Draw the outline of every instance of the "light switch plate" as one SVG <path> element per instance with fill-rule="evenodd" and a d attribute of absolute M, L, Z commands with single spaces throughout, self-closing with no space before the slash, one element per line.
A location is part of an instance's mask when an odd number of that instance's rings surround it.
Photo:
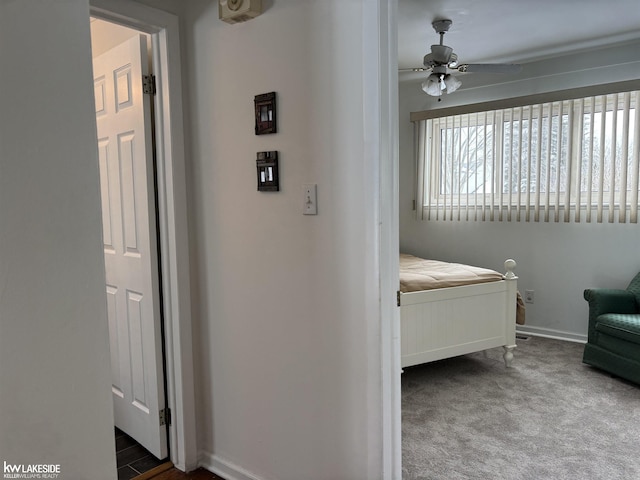
<path fill-rule="evenodd" d="M 303 184 L 303 215 L 317 215 L 317 184 Z"/>

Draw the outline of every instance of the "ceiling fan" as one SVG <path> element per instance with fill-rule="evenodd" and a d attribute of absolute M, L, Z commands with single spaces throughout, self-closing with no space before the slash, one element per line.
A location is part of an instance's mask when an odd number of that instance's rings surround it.
<path fill-rule="evenodd" d="M 447 19 L 432 21 L 433 28 L 440 37 L 439 44 L 431 46 L 431 52 L 425 55 L 423 61 L 424 68 L 407 69 L 411 71 L 431 71 L 431 73 L 422 84 L 422 88 L 428 95 L 440 97 L 443 92 L 451 93 L 457 90 L 462 84 L 458 78 L 446 72 L 450 69 L 463 73 L 515 73 L 521 70 L 521 65 L 513 64 L 459 64 L 457 54 L 454 53 L 452 48 L 443 44 L 444 35 L 452 25 L 452 21 Z"/>

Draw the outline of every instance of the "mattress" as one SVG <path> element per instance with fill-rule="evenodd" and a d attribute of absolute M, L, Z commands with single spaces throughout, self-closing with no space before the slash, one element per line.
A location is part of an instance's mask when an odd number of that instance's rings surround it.
<path fill-rule="evenodd" d="M 400 253 L 400 291 L 404 293 L 418 291 L 490 282 L 503 280 L 503 275 L 497 271 L 468 265 L 424 259 L 407 254 Z"/>

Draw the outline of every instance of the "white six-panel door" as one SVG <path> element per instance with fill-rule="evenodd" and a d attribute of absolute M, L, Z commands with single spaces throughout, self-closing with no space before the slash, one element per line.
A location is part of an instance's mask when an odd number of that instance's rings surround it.
<path fill-rule="evenodd" d="M 103 219 L 104 252 L 106 271 L 106 286 L 111 354 L 112 388 L 116 426 L 133 437 L 159 459 L 167 456 L 166 426 L 161 426 L 159 418 L 165 404 L 161 342 L 161 329 L 152 147 L 150 97 L 142 93 L 142 76 L 148 73 L 147 46 L 144 36 L 137 36 L 94 59 L 94 79 Z"/>

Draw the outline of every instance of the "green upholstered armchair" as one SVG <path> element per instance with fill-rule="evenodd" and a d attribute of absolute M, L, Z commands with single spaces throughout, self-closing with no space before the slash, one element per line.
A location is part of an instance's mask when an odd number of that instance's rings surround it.
<path fill-rule="evenodd" d="M 631 381 L 640 384 L 640 273 L 638 273 L 625 290 L 603 289 L 588 289 L 584 291 L 584 297 L 589 303 L 589 316 L 588 341 L 585 347 L 583 358 L 584 363 L 594 366 L 620 377 Z"/>

